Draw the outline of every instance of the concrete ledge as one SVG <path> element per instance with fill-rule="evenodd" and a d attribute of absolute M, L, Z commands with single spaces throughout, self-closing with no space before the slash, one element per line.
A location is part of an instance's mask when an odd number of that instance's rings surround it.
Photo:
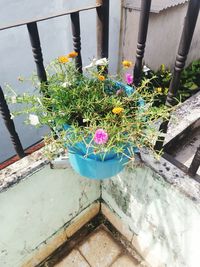
<path fill-rule="evenodd" d="M 158 160 L 151 155 L 147 150 L 143 149 L 142 152 L 142 158 L 144 162 L 144 167 L 147 166 L 160 176 L 165 179 L 165 181 L 171 185 L 173 185 L 175 190 L 177 190 L 184 195 L 192 200 L 197 202 L 200 203 L 200 183 L 195 180 L 171 163 L 162 157 Z M 133 167 L 134 169 L 134 164 Z"/>
<path fill-rule="evenodd" d="M 2 170 L 1 169 L 0 178 L 0 192 L 1 192 L 7 189 L 11 186 L 17 183 L 21 180 L 33 174 L 39 170 L 45 165 L 49 163 L 49 161 L 43 156 L 44 154 L 44 148 L 42 148 L 37 151 L 23 158 L 9 166 Z"/>
<path fill-rule="evenodd" d="M 198 92 L 183 103 L 179 105 L 173 115 L 173 119 L 170 121 L 166 138 L 165 142 L 167 143 L 168 142 L 173 138 L 180 133 L 185 129 L 191 124 L 200 118 L 200 92 Z"/>
<path fill-rule="evenodd" d="M 177 190 L 193 201 L 200 203 L 200 183 L 192 178 L 188 175 L 182 170 L 176 166 L 171 162 L 162 157 L 158 160 L 146 149 L 141 149 L 141 154 L 143 162 L 142 166 L 144 167 L 144 173 L 145 171 L 145 166 L 147 166 L 160 176 L 165 179 L 165 181 L 171 185 L 173 185 L 175 190 Z M 200 92 L 198 92 L 176 108 L 170 121 L 165 143 L 169 142 L 171 140 L 179 134 L 198 119 L 200 118 Z M 133 163 L 132 167 L 135 168 L 134 163 Z"/>

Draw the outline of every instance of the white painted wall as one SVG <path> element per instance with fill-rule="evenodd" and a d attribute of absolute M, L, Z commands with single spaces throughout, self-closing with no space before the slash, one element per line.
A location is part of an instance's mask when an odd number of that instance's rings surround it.
<path fill-rule="evenodd" d="M 35 69 L 35 66 L 29 41 L 29 37 L 25 26 L 0 31 L 0 84 L 4 89 L 4 83 L 8 83 L 19 92 L 28 91 L 33 91 L 31 84 L 24 84 L 17 82 L 17 76 L 29 77 Z M 52 15 L 65 9 L 70 9 L 92 5 L 95 3 L 95 0 L 87 0 L 83 1 L 79 0 L 42 0 L 44 1 L 36 0 L 32 1 L 26 0 L 0 0 L 0 27 L 29 19 L 33 19 L 47 15 Z M 72 40 L 70 19 L 69 15 L 55 19 L 38 23 L 39 32 L 40 34 L 44 60 L 45 65 L 49 63 L 52 59 L 69 52 L 73 49 Z M 90 60 L 96 55 L 96 13 L 94 9 L 89 11 L 85 11 L 80 14 L 81 24 L 83 65 L 87 65 Z M 110 0 L 110 43 L 109 48 L 111 69 L 112 73 L 116 71 L 118 62 L 120 22 L 121 0 Z M 45 129 L 41 130 L 36 129 L 30 126 L 23 125 L 23 118 L 16 118 L 15 121 L 19 135 L 22 139 L 25 148 L 37 141 L 46 131 Z M 14 154 L 12 146 L 5 127 L 0 117 L 0 162 L 5 159 Z"/>
<path fill-rule="evenodd" d="M 149 26 L 146 45 L 144 60 L 145 64 L 156 70 L 163 64 L 172 69 L 174 67 L 175 59 L 177 53 L 179 42 L 183 27 L 184 19 L 187 9 L 187 4 L 182 4 L 162 11 L 158 14 L 154 13 L 150 13 Z M 139 18 L 140 12 L 136 10 L 128 9 L 123 9 L 123 22 L 121 40 L 122 54 L 122 58 L 129 59 L 135 61 L 135 57 L 136 51 L 138 30 L 139 22 Z M 193 38 L 190 50 L 188 57 L 187 64 L 191 63 L 194 59 L 200 59 L 200 16 L 199 16 Z"/>
<path fill-rule="evenodd" d="M 30 176 L 4 191 L 0 193 L 0 267 L 19 267 L 33 256 L 35 252 L 45 245 L 65 224 L 69 222 L 100 197 L 100 186 L 99 181 L 94 181 L 81 177 L 74 172 L 71 168 L 62 170 L 53 170 L 46 166 L 36 172 L 33 172 Z"/>

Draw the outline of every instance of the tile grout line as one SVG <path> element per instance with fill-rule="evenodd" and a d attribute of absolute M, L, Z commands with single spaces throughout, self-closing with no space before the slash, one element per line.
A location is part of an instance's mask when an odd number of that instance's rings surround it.
<path fill-rule="evenodd" d="M 124 253 L 124 251 L 122 251 L 119 255 L 118 254 L 109 266 L 109 267 L 113 267 L 112 266 Z"/>
<path fill-rule="evenodd" d="M 76 248 L 79 252 L 80 254 L 88 264 L 90 267 L 93 267 L 88 261 L 86 258 L 79 249 L 79 248 L 80 247 Z"/>
<path fill-rule="evenodd" d="M 131 240 L 131 241 L 126 240 L 127 244 L 123 239 L 123 243 L 120 238 L 124 239 L 121 233 L 108 221 L 104 215 L 100 213 L 96 217 L 92 219 L 92 225 L 91 222 L 86 224 L 82 230 L 81 229 L 76 232 L 75 236 L 70 238 L 73 238 L 67 241 L 72 242 L 67 245 L 65 243 L 65 247 L 61 249 L 65 252 L 62 254 L 58 252 L 57 253 L 56 255 L 63 255 L 67 252 L 66 248 L 72 248 L 72 252 L 75 248 L 81 257 L 82 257 L 82 261 L 89 265 L 87 266 L 90 267 L 94 267 L 95 263 L 94 261 L 94 264 L 89 262 L 90 258 L 86 258 L 81 250 L 80 244 L 82 243 L 84 238 L 88 238 L 90 236 L 94 234 L 94 232 L 100 232 L 98 231 L 103 230 L 110 236 L 111 236 L 113 240 L 119 244 L 122 249 L 118 251 L 118 255 L 116 255 L 111 259 L 111 263 L 109 263 L 108 267 L 112 267 L 112 265 L 116 263 L 120 258 L 126 255 L 128 255 L 139 263 L 141 259 L 143 262 L 144 258 L 140 259 L 140 256 L 133 248 L 134 253 L 132 253 L 132 249 L 130 252 L 129 250 L 129 246 L 132 245 L 133 237 L 134 237 L 134 233 L 132 233 Z M 50 258 L 49 262 L 55 258 L 58 259 L 55 255 Z M 79 234 L 77 237 L 77 235 L 80 230 L 83 234 Z M 139 255 L 139 261 L 136 256 L 135 258 L 135 252 L 137 257 Z M 70 246 L 70 245 L 72 243 L 75 241 L 74 245 Z M 80 237 L 81 235 L 81 239 L 79 238 L 77 239 L 78 236 Z M 88 229 L 88 225 L 89 223 L 90 227 Z M 86 233 L 84 231 L 87 229 Z M 41 267 L 43 266 L 42 264 Z"/>

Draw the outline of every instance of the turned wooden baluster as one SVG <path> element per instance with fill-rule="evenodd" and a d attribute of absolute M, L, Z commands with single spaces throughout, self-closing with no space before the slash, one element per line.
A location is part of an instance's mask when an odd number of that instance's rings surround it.
<path fill-rule="evenodd" d="M 0 86 L 0 112 L 4 121 L 5 125 L 7 129 L 10 134 L 10 138 L 16 152 L 19 157 L 21 158 L 25 156 L 25 152 L 24 151 L 18 135 L 16 131 L 14 123 L 12 119 L 11 118 L 10 110 L 9 109 L 6 101 L 4 95 L 2 88 Z"/>
<path fill-rule="evenodd" d="M 138 39 L 137 43 L 136 58 L 134 69 L 134 83 L 136 86 L 140 82 L 142 70 L 142 61 L 144 56 L 146 41 L 148 29 L 149 17 L 151 4 L 151 0 L 142 0 L 141 3 L 140 19 L 139 24 Z"/>
<path fill-rule="evenodd" d="M 80 23 L 79 12 L 75 12 L 70 14 L 71 20 L 72 29 L 73 41 L 74 51 L 78 53 L 78 55 L 75 59 L 76 66 L 80 73 L 82 73 L 82 66 L 81 49 L 81 45 L 80 28 Z"/>
<path fill-rule="evenodd" d="M 41 83 L 41 90 L 43 91 L 45 87 L 43 86 L 46 84 L 47 80 L 46 72 L 43 63 L 43 59 L 41 47 L 40 42 L 39 34 L 36 22 L 30 22 L 32 23 L 28 23 L 27 26 L 29 34 L 31 44 L 33 53 L 34 60 L 36 64 L 36 67 L 38 78 Z"/>
<path fill-rule="evenodd" d="M 185 65 L 185 64 L 190 47 L 197 20 L 199 12 L 200 6 L 200 1 L 198 0 L 190 0 L 188 4 L 187 14 L 186 15 L 183 29 L 179 45 L 177 57 L 176 58 L 174 70 L 171 82 L 170 83 L 169 91 L 167 96 L 166 103 L 167 106 L 172 106 L 176 104 L 176 100 L 175 99 L 180 83 L 181 73 Z M 162 149 L 164 141 L 164 137 L 160 137 L 158 141 L 156 142 L 155 149 L 159 151 Z M 163 133 L 167 133 L 168 123 L 170 121 L 165 121 L 161 124 L 160 129 Z"/>
<path fill-rule="evenodd" d="M 170 83 L 169 92 L 167 96 L 166 105 L 172 106 L 172 105 L 176 104 L 176 102 L 175 98 L 180 85 L 181 72 L 183 71 L 187 57 L 190 47 L 197 20 L 199 12 L 200 5 L 200 1 L 198 0 L 190 0 L 188 4 L 188 8 L 187 13 L 185 19 L 184 25 L 180 42 L 178 50 L 178 53 L 176 58 L 174 70 L 171 82 Z"/>

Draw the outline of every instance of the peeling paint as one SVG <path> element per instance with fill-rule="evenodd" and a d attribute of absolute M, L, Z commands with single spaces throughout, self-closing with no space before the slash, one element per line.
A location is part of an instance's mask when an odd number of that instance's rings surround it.
<path fill-rule="evenodd" d="M 120 217 L 124 223 L 129 225 L 130 229 L 135 233 L 133 240 L 133 244 L 138 251 L 152 266 L 157 267 L 163 266 L 170 267 L 196 267 L 198 262 L 199 254 L 197 249 L 200 237 L 200 233 L 198 229 L 200 222 L 200 203 L 197 199 L 196 194 L 194 197 L 192 190 L 190 193 L 180 189 L 182 188 L 181 183 L 176 187 L 173 178 L 173 174 L 166 170 L 167 162 L 161 162 L 160 164 L 156 163 L 157 171 L 161 165 L 164 168 L 161 175 L 147 166 L 142 168 L 135 167 L 132 172 L 125 170 L 119 175 L 108 181 L 104 181 L 102 187 L 102 198 Z M 121 191 L 126 192 L 127 199 L 126 204 L 126 209 L 123 208 L 124 204 L 123 197 L 116 197 L 116 187 L 117 193 Z M 171 184 L 167 179 L 163 177 L 164 172 L 172 176 Z M 188 258 L 188 246 L 191 254 Z M 198 184 L 195 180 L 194 183 Z"/>

